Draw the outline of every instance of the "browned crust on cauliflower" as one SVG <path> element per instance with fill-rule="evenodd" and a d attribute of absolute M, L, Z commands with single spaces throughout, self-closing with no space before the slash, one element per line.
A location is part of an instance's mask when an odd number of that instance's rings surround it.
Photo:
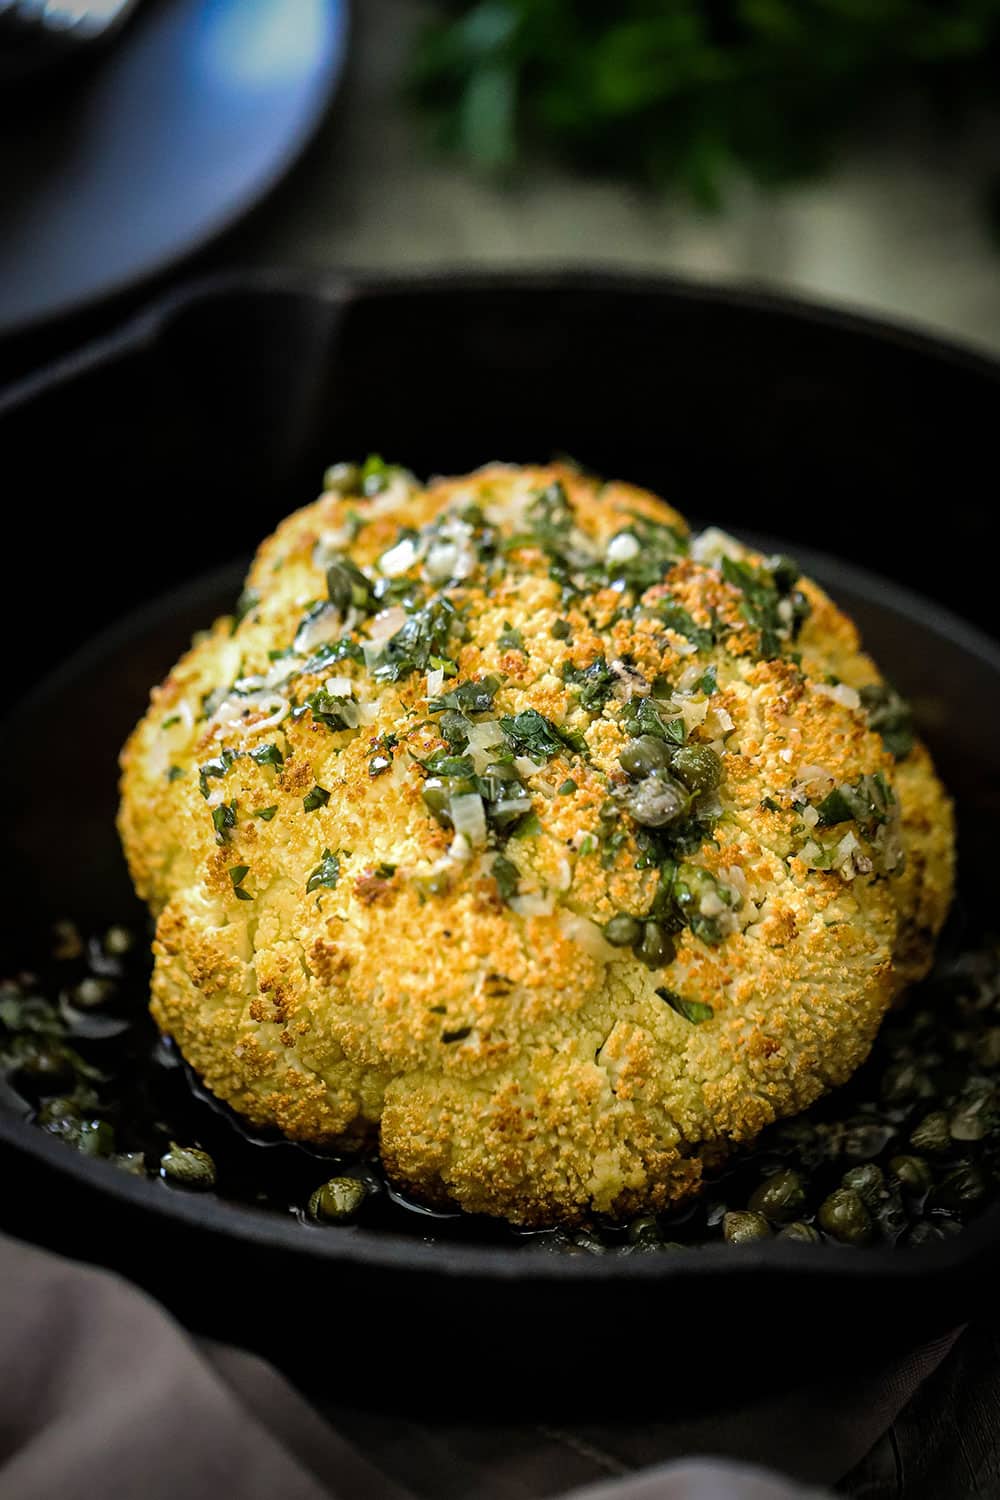
<path fill-rule="evenodd" d="M 601 582 L 566 594 L 525 515 L 541 490 L 561 484 L 578 534 L 596 557 L 641 517 L 686 539 L 687 523 L 654 494 L 559 467 L 493 467 L 424 487 L 398 473 L 374 499 L 330 492 L 284 521 L 259 550 L 247 580 L 256 600 L 238 624 L 223 618 L 173 668 L 122 753 L 121 834 L 136 888 L 157 914 L 152 1012 L 211 1090 L 257 1126 L 276 1125 L 292 1139 L 326 1143 L 377 1140 L 389 1175 L 417 1196 L 534 1225 L 663 1207 L 696 1190 L 704 1169 L 776 1118 L 800 1110 L 863 1062 L 893 992 L 925 970 L 952 894 L 953 836 L 950 805 L 922 745 L 896 765 L 848 691 L 880 680 L 850 621 L 808 580 L 797 584 L 810 610 L 798 638 L 768 660 L 761 631 L 711 549 L 672 559 L 642 600 Z M 426 584 L 429 551 L 398 574 L 448 598 L 462 613 L 444 689 L 493 674 L 496 717 L 536 710 L 567 736 L 553 755 L 519 765 L 534 817 L 502 850 L 517 866 L 518 896 L 504 900 L 493 865 L 498 848 L 460 848 L 423 801 L 427 758 L 448 748 L 428 707 L 425 671 L 374 684 L 363 660 L 322 664 L 281 683 L 280 663 L 312 606 L 326 597 L 326 562 L 347 555 L 373 577 L 401 534 L 476 504 L 496 543 L 446 586 Z M 636 683 L 668 682 L 689 745 L 712 746 L 723 767 L 716 821 L 687 859 L 697 875 L 737 904 L 721 930 L 683 928 L 671 959 L 655 969 L 600 936 L 612 915 L 648 915 L 659 881 L 628 819 L 614 848 L 600 819 L 628 781 L 617 760 L 626 738 L 621 707 Z M 817 869 L 803 817 L 803 787 L 848 785 L 874 777 L 894 792 L 905 864 L 876 865 L 889 844 L 861 828 L 853 864 Z M 346 680 L 363 706 L 361 722 L 338 729 L 302 705 L 309 693 Z M 572 678 L 599 658 L 627 665 L 605 704 L 585 709 Z M 712 1008 L 695 1023 L 664 995 Z M 272 685 L 233 698 L 232 683 L 264 678 Z M 373 626 L 364 618 L 340 622 L 360 643 Z"/>

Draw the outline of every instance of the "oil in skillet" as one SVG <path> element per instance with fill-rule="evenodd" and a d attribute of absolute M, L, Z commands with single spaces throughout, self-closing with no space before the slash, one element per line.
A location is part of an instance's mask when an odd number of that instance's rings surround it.
<path fill-rule="evenodd" d="M 691 1203 L 659 1217 L 643 1216 L 625 1224 L 525 1232 L 481 1216 L 436 1212 L 409 1201 L 388 1182 L 375 1155 L 352 1156 L 299 1146 L 275 1134 L 256 1134 L 210 1094 L 154 1025 L 147 1011 L 149 964 L 146 935 L 119 925 L 84 939 L 72 922 L 64 922 L 42 943 L 25 945 L 25 970 L 0 985 L 0 1108 L 22 1114 L 75 1149 L 104 1158 L 119 1169 L 163 1178 L 163 1191 L 212 1191 L 224 1200 L 299 1218 L 305 1232 L 349 1233 L 354 1224 L 412 1238 L 521 1245 L 526 1251 L 610 1255 L 657 1253 L 725 1240 L 735 1245 L 776 1236 L 810 1242 L 906 1245 L 949 1236 L 995 1198 L 1000 1180 L 1000 945 L 988 942 L 957 954 L 945 942 L 935 971 L 885 1023 L 871 1058 L 849 1083 L 801 1115 L 768 1128 L 751 1149 L 732 1158 Z"/>

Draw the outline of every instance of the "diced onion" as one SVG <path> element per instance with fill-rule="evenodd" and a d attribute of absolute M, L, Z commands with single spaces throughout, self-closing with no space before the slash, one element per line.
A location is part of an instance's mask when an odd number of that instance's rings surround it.
<path fill-rule="evenodd" d="M 524 779 L 529 778 L 537 773 L 539 769 L 538 765 L 529 757 L 523 756 L 517 756 L 514 762 L 515 768 L 520 776 Z"/>
<path fill-rule="evenodd" d="M 692 539 L 690 550 L 691 556 L 696 562 L 716 566 L 724 556 L 737 561 L 746 556 L 747 550 L 743 544 L 729 534 L 717 527 L 710 527 Z"/>
<path fill-rule="evenodd" d="M 600 927 L 590 919 L 578 914 L 564 911 L 560 916 L 560 926 L 565 935 L 593 957 L 606 962 L 621 956 L 606 940 Z"/>
<path fill-rule="evenodd" d="M 476 793 L 469 793 L 452 797 L 449 803 L 449 811 L 456 834 L 464 837 L 472 849 L 483 847 L 487 839 L 487 831 L 483 799 Z"/>
<path fill-rule="evenodd" d="M 856 710 L 860 708 L 861 702 L 860 696 L 856 690 L 844 683 L 834 685 L 826 684 L 813 684 L 813 690 L 817 693 L 838 703 L 851 710 Z"/>
<path fill-rule="evenodd" d="M 443 687 L 444 679 L 444 672 L 443 668 L 437 668 L 427 673 L 426 682 L 426 694 L 429 699 L 437 697 Z"/>
<path fill-rule="evenodd" d="M 401 606 L 396 605 L 385 610 L 376 615 L 370 624 L 369 633 L 369 641 L 380 646 L 396 634 L 405 622 L 407 617 L 406 612 Z"/>
<path fill-rule="evenodd" d="M 527 917 L 551 915 L 554 909 L 554 898 L 550 895 L 544 895 L 536 892 L 513 897 L 509 901 L 510 907 L 520 916 Z"/>
<path fill-rule="evenodd" d="M 637 538 L 630 532 L 620 532 L 609 541 L 606 554 L 608 561 L 613 563 L 629 561 L 636 557 L 640 551 L 640 544 Z"/>
<path fill-rule="evenodd" d="M 400 576 L 412 567 L 417 557 L 417 548 L 412 538 L 405 538 L 382 555 L 379 560 L 379 568 L 384 575 L 391 578 Z"/>

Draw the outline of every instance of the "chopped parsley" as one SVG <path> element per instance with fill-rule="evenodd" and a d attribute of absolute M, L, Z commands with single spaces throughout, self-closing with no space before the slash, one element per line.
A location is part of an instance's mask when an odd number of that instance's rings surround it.
<path fill-rule="evenodd" d="M 550 720 L 534 709 L 526 709 L 511 717 L 500 718 L 501 730 L 515 754 L 528 756 L 540 764 L 566 749 L 579 753 L 585 748 L 582 737 L 574 732 L 559 729 Z"/>
<path fill-rule="evenodd" d="M 686 538 L 671 527 L 633 512 L 629 524 L 624 531 L 638 542 L 639 550 L 630 558 L 614 560 L 606 558 L 595 581 L 601 585 L 630 590 L 636 596 L 643 594 L 649 588 L 661 582 L 680 557 L 688 551 Z"/>
<path fill-rule="evenodd" d="M 567 778 L 559 787 L 556 792 L 560 795 L 572 795 L 578 790 L 576 781 L 571 778 Z"/>
<path fill-rule="evenodd" d="M 562 664 L 561 673 L 563 681 L 578 691 L 580 706 L 592 713 L 600 713 L 612 695 L 617 680 L 615 674 L 608 666 L 605 658 L 602 654 L 585 668 L 577 668 L 569 659 Z"/>
<path fill-rule="evenodd" d="M 171 765 L 165 773 L 167 781 L 171 783 L 181 778 L 185 775 L 184 769 L 176 765 Z"/>
<path fill-rule="evenodd" d="M 327 805 L 330 799 L 330 792 L 321 786 L 317 784 L 306 795 L 303 799 L 303 807 L 305 812 L 311 812 Z"/>
<path fill-rule="evenodd" d="M 343 614 L 351 608 L 367 613 L 372 612 L 376 602 L 371 581 L 366 576 L 355 564 L 345 557 L 338 557 L 327 568 L 326 577 L 329 600 Z"/>
<path fill-rule="evenodd" d="M 633 739 L 646 734 L 655 737 L 671 745 L 679 746 L 684 743 L 686 731 L 684 718 L 680 717 L 665 719 L 653 698 L 634 698 L 623 707 L 619 722 L 622 730 Z"/>
<path fill-rule="evenodd" d="M 828 828 L 846 821 L 854 821 L 864 832 L 869 833 L 889 819 L 895 803 L 894 794 L 881 771 L 871 775 L 864 775 L 852 784 L 842 784 L 831 791 L 817 806 L 819 828 Z"/>
<path fill-rule="evenodd" d="M 480 679 L 471 680 L 457 685 L 441 697 L 428 702 L 427 709 L 430 714 L 439 714 L 449 709 L 466 715 L 487 713 L 492 709 L 495 696 L 502 684 L 499 678 L 493 675 L 489 675 Z"/>
<path fill-rule="evenodd" d="M 278 810 L 278 805 L 272 805 L 260 809 L 254 810 L 254 816 L 268 823 L 274 817 Z"/>
<path fill-rule="evenodd" d="M 385 644 L 372 671 L 373 679 L 382 682 L 396 682 L 416 672 L 426 672 L 429 667 L 441 667 L 452 675 L 456 669 L 448 654 L 450 637 L 458 622 L 458 613 L 455 606 L 447 597 L 437 596 L 422 608 L 411 614 L 397 632 Z"/>
<path fill-rule="evenodd" d="M 307 879 L 306 892 L 308 894 L 321 887 L 331 889 L 335 888 L 338 882 L 340 874 L 340 863 L 338 855 L 326 847 L 323 852 L 319 863 Z"/>
<path fill-rule="evenodd" d="M 653 613 L 664 625 L 668 629 L 687 638 L 700 650 L 707 650 L 715 644 L 716 634 L 714 629 L 698 625 L 689 611 L 673 598 L 668 596 L 656 601 L 652 608 Z"/>
<path fill-rule="evenodd" d="M 223 845 L 229 842 L 231 828 L 236 827 L 236 800 L 226 803 L 222 803 L 212 810 L 212 821 L 216 836 L 216 844 Z"/>
<path fill-rule="evenodd" d="M 687 1000 L 665 987 L 658 987 L 655 993 L 676 1012 L 692 1024 L 698 1024 L 714 1017 L 714 1008 L 706 1002 Z"/>
<path fill-rule="evenodd" d="M 512 650 L 525 651 L 522 634 L 520 630 L 511 626 L 510 621 L 505 621 L 503 629 L 497 640 L 497 647 L 502 650 Z"/>
<path fill-rule="evenodd" d="M 551 628 L 551 635 L 554 639 L 565 641 L 570 639 L 572 631 L 570 624 L 566 619 L 557 618 Z"/>
<path fill-rule="evenodd" d="M 249 872 L 249 865 L 238 865 L 228 869 L 235 896 L 240 900 L 249 901 L 254 899 L 251 894 L 242 888 L 244 880 Z"/>
<path fill-rule="evenodd" d="M 162 729 L 168 729 L 180 722 L 180 714 L 172 714 L 163 720 L 161 726 Z"/>
<path fill-rule="evenodd" d="M 869 727 L 881 736 L 887 750 L 898 760 L 904 759 L 914 748 L 915 738 L 912 711 L 904 699 L 887 683 L 866 685 L 859 690 L 862 707 L 867 715 Z"/>
<path fill-rule="evenodd" d="M 273 743 L 267 743 L 250 751 L 250 758 L 257 764 L 263 766 L 270 766 L 280 769 L 284 764 L 284 755 L 278 746 Z"/>
<path fill-rule="evenodd" d="M 472 1030 L 472 1026 L 465 1026 L 454 1030 L 444 1031 L 441 1038 L 442 1042 L 448 1044 L 459 1042 L 466 1039 L 470 1035 Z"/>
<path fill-rule="evenodd" d="M 210 794 L 208 783 L 209 779 L 217 779 L 224 776 L 239 757 L 239 752 L 235 752 L 229 749 L 223 749 L 218 757 L 208 761 L 199 767 L 199 788 L 201 795 L 207 799 Z"/>
<path fill-rule="evenodd" d="M 501 899 L 505 902 L 509 902 L 512 897 L 516 896 L 519 886 L 520 872 L 516 864 L 502 855 L 498 855 L 494 860 L 491 867 L 491 871 L 497 884 Z"/>
<path fill-rule="evenodd" d="M 701 692 L 708 696 L 712 694 L 716 691 L 718 686 L 717 679 L 717 670 L 715 666 L 711 664 L 706 670 L 699 681 L 697 685 Z"/>
<path fill-rule="evenodd" d="M 315 673 L 324 667 L 346 659 L 360 663 L 364 662 L 364 654 L 362 646 L 346 635 L 335 642 L 322 643 L 301 668 L 303 674 Z"/>
<path fill-rule="evenodd" d="M 786 643 L 794 642 L 810 609 L 807 598 L 794 588 L 800 575 L 797 565 L 789 559 L 781 557 L 771 558 L 766 565 L 756 566 L 724 555 L 721 561 L 722 575 L 729 584 L 741 591 L 741 612 L 746 620 L 760 634 L 760 655 L 768 660 L 780 655 Z"/>
<path fill-rule="evenodd" d="M 295 717 L 299 717 L 307 710 L 311 712 L 314 721 L 336 732 L 357 727 L 359 722 L 358 708 L 353 699 L 334 695 L 324 688 L 319 688 L 307 696 L 295 711 Z"/>

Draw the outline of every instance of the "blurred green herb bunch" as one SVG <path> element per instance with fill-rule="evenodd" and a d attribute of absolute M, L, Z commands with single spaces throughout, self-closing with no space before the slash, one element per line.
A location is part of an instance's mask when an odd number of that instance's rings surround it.
<path fill-rule="evenodd" d="M 941 119 L 953 119 L 961 107 L 996 95 L 1000 40 L 1000 0 L 616 0 L 457 0 L 426 25 L 412 65 L 411 85 L 432 119 L 436 142 L 492 173 L 506 173 L 536 149 L 579 166 L 684 189 L 704 206 L 716 205 L 729 181 L 741 174 L 772 185 L 821 171 L 845 133 L 862 128 L 894 96 L 930 98 Z"/>

